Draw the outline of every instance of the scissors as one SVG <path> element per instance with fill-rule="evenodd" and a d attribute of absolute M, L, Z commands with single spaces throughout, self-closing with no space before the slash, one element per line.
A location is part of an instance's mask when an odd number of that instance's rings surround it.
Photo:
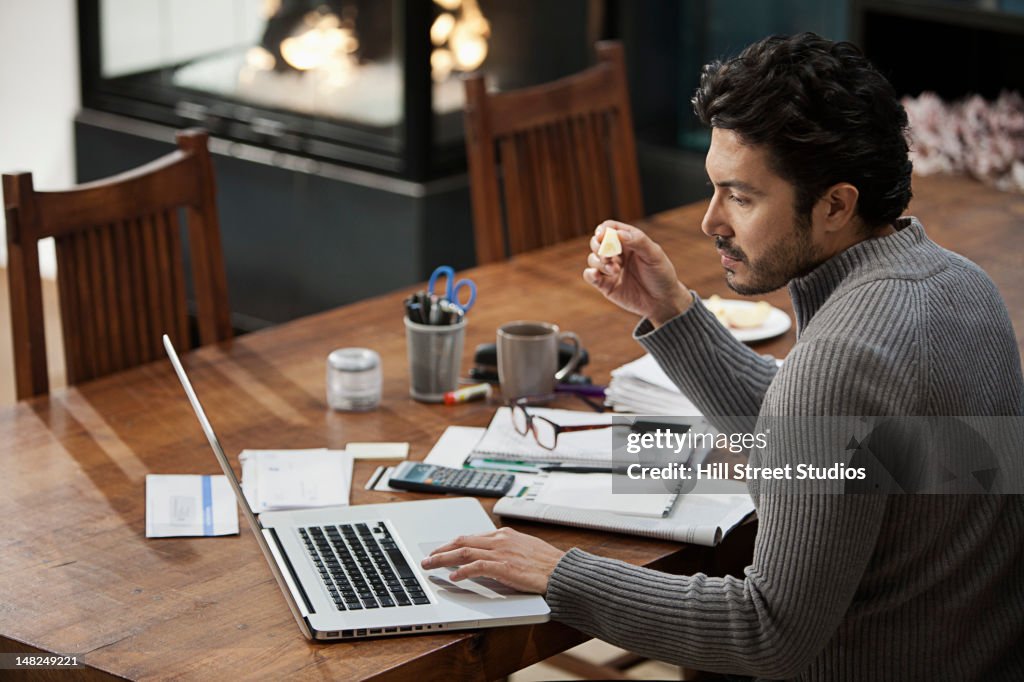
<path fill-rule="evenodd" d="M 469 279 L 456 280 L 453 268 L 443 264 L 434 270 L 428 281 L 428 292 L 431 296 L 436 295 L 434 291 L 438 280 L 442 277 L 446 277 L 446 283 L 444 293 L 441 297 L 459 306 L 462 310 L 467 312 L 471 309 L 475 302 L 477 291 L 475 283 Z M 463 303 L 459 298 L 461 288 L 469 291 L 468 299 Z"/>

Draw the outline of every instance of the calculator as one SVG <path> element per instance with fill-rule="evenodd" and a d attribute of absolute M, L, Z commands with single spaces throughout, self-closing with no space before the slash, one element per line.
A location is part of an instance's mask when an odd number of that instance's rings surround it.
<path fill-rule="evenodd" d="M 502 497 L 510 490 L 514 483 L 515 478 L 514 474 L 489 472 L 479 470 L 444 467 L 419 462 L 405 461 L 397 465 L 391 474 L 388 485 L 397 489 L 421 492 L 462 494 L 475 496 Z"/>

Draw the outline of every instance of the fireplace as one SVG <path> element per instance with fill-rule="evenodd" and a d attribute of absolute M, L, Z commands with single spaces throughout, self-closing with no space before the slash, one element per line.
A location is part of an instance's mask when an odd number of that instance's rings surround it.
<path fill-rule="evenodd" d="M 511 89 L 554 79 L 589 66 L 595 41 L 603 36 L 605 0 L 132 0 L 79 0 L 82 102 L 75 124 L 77 178 L 83 182 L 121 172 L 173 150 L 174 130 L 198 125 L 210 130 L 233 324 L 240 331 L 256 329 L 423 281 L 439 263 L 463 269 L 475 261 L 463 139 L 461 74 L 482 68 L 496 89 Z"/>
<path fill-rule="evenodd" d="M 202 125 L 214 136 L 314 159 L 420 181 L 463 170 L 461 74 L 485 68 L 497 89 L 515 88 L 556 78 L 588 66 L 601 23 L 601 4 L 584 0 L 518 0 L 514 3 L 491 0 L 79 0 L 83 106 L 175 127 Z"/>

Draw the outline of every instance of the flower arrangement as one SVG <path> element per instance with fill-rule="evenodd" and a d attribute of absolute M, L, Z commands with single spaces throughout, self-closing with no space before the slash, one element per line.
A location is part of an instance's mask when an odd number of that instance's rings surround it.
<path fill-rule="evenodd" d="M 924 175 L 939 173 L 965 173 L 1001 190 L 1024 192 L 1024 99 L 1019 93 L 1003 91 L 994 102 L 975 95 L 953 103 L 946 103 L 933 92 L 925 92 L 917 97 L 905 97 L 902 101 L 909 118 L 911 155 L 915 172 Z"/>

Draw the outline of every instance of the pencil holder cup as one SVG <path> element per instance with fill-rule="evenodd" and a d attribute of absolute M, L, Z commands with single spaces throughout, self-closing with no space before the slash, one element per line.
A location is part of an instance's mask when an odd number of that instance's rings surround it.
<path fill-rule="evenodd" d="M 457 389 L 464 342 L 466 319 L 454 325 L 425 325 L 404 318 L 406 332 L 410 379 L 410 396 L 421 402 L 443 402 L 444 393 Z"/>

